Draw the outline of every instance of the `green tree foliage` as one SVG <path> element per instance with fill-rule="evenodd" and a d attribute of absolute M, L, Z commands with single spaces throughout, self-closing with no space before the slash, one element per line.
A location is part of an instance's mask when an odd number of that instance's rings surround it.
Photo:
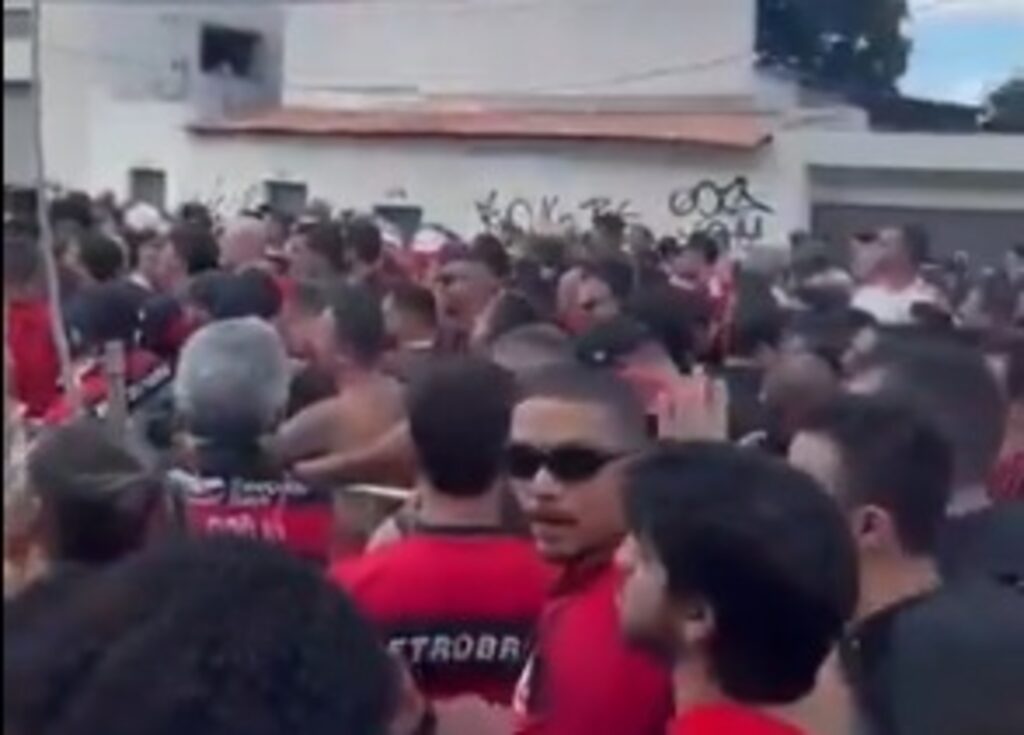
<path fill-rule="evenodd" d="M 903 32 L 903 22 L 907 15 L 907 0 L 759 0 L 757 48 L 760 61 L 767 66 L 788 69 L 797 73 L 808 83 L 852 96 L 895 93 L 897 81 L 906 69 L 910 42 Z"/>
<path fill-rule="evenodd" d="M 988 97 L 984 117 L 984 126 L 990 130 L 1010 132 L 1024 132 L 1024 74 L 1010 79 L 993 91 Z"/>

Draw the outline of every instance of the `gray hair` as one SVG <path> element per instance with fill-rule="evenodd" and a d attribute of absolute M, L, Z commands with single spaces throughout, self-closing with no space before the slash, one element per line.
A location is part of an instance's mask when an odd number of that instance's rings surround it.
<path fill-rule="evenodd" d="M 253 316 L 222 321 L 206 326 L 190 338 L 181 355 L 174 390 L 176 408 L 184 420 L 188 431 L 196 436 L 219 439 L 248 438 L 270 432 L 283 416 L 288 398 L 290 382 L 290 368 L 283 344 L 277 332 L 265 322 Z"/>

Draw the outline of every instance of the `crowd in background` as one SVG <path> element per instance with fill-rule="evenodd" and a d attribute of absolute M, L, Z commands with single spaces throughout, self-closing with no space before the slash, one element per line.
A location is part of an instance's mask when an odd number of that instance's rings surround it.
<path fill-rule="evenodd" d="M 4 212 L 6 385 L 15 428 L 26 438 L 5 483 L 5 734 L 76 733 L 562 735 L 1020 735 L 1024 722 L 1024 243 L 1007 248 L 1005 262 L 978 269 L 963 255 L 933 259 L 924 227 L 889 223 L 832 246 L 795 234 L 787 251 L 734 248 L 706 233 L 663 237 L 610 213 L 597 214 L 587 233 L 524 233 L 507 226 L 466 240 L 441 227 L 408 234 L 377 218 L 315 204 L 295 217 L 264 208 L 223 218 L 194 203 L 174 213 L 74 192 L 49 205 L 60 299 L 46 289 L 38 223 L 19 212 Z M 72 386 L 63 385 L 54 324 L 70 344 Z M 118 344 L 124 363 L 112 368 L 110 344 Z"/>

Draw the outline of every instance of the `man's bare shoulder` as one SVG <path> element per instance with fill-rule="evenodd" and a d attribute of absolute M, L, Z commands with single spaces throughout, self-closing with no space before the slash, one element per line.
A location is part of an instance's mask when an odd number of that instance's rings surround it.
<path fill-rule="evenodd" d="M 308 407 L 290 419 L 281 427 L 272 441 L 272 448 L 277 456 L 290 460 L 302 458 L 325 451 L 331 443 L 331 438 L 339 416 L 344 411 L 343 396 L 338 396 L 315 404 Z"/>
<path fill-rule="evenodd" d="M 345 397 L 340 395 L 329 399 L 315 403 L 301 411 L 284 424 L 282 431 L 286 430 L 291 427 L 321 426 L 325 423 L 333 422 L 338 412 L 345 406 Z"/>
<path fill-rule="evenodd" d="M 346 414 L 353 411 L 361 413 L 367 410 L 376 413 L 394 415 L 395 411 L 404 408 L 404 389 L 401 383 L 389 376 L 382 375 L 374 380 L 349 389 L 343 390 L 337 401 L 336 410 Z"/>

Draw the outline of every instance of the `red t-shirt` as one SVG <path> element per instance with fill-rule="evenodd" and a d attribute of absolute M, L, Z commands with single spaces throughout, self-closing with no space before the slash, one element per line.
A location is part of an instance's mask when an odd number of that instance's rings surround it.
<path fill-rule="evenodd" d="M 169 364 L 148 351 L 140 350 L 132 350 L 125 356 L 125 379 L 129 412 L 141 400 L 154 391 L 168 384 L 173 378 L 173 370 Z M 99 362 L 96 362 L 85 369 L 79 380 L 80 394 L 83 408 L 89 411 L 101 414 L 105 413 L 108 396 L 108 387 L 105 375 Z M 62 395 L 51 403 L 43 418 L 45 424 L 53 426 L 62 424 L 72 418 L 71 406 L 66 395 Z"/>
<path fill-rule="evenodd" d="M 172 480 L 183 497 L 185 521 L 188 528 L 199 535 L 226 534 L 257 539 L 280 546 L 323 567 L 329 558 L 333 533 L 333 514 L 328 496 L 284 474 L 261 471 L 259 459 L 246 464 L 241 456 L 228 464 L 222 464 L 199 475 L 178 471 L 171 473 Z M 237 463 L 234 473 L 230 465 Z"/>
<path fill-rule="evenodd" d="M 25 405 L 27 415 L 32 418 L 42 417 L 60 394 L 60 366 L 51 326 L 49 306 L 45 299 L 10 301 L 8 308 L 8 345 L 10 349 L 12 393 L 17 400 Z"/>
<path fill-rule="evenodd" d="M 754 710 L 735 705 L 722 704 L 694 708 L 676 718 L 668 729 L 668 735 L 804 735 L 802 731 L 788 724 Z"/>
<path fill-rule="evenodd" d="M 403 656 L 424 694 L 432 698 L 448 698 L 464 694 L 476 694 L 491 702 L 508 706 L 528 652 L 543 605 L 554 577 L 529 540 L 502 535 L 492 529 L 435 529 L 418 531 L 403 540 L 361 557 L 336 563 L 330 572 L 331 578 L 350 592 L 361 609 L 377 625 L 392 651 Z"/>
<path fill-rule="evenodd" d="M 273 274 L 273 280 L 274 284 L 279 294 L 282 304 L 290 301 L 294 296 L 297 284 L 294 279 L 287 275 Z"/>
<path fill-rule="evenodd" d="M 562 579 L 541 620 L 537 648 L 516 692 L 515 708 L 519 718 L 517 735 L 663 735 L 672 711 L 670 668 L 650 656 L 629 646 L 621 633 L 616 598 L 622 575 L 610 562 L 587 571 L 569 570 Z"/>
<path fill-rule="evenodd" d="M 997 462 L 990 475 L 989 481 L 990 495 L 991 499 L 996 502 L 1019 500 L 1024 500 L 1024 450 L 1004 457 Z"/>

